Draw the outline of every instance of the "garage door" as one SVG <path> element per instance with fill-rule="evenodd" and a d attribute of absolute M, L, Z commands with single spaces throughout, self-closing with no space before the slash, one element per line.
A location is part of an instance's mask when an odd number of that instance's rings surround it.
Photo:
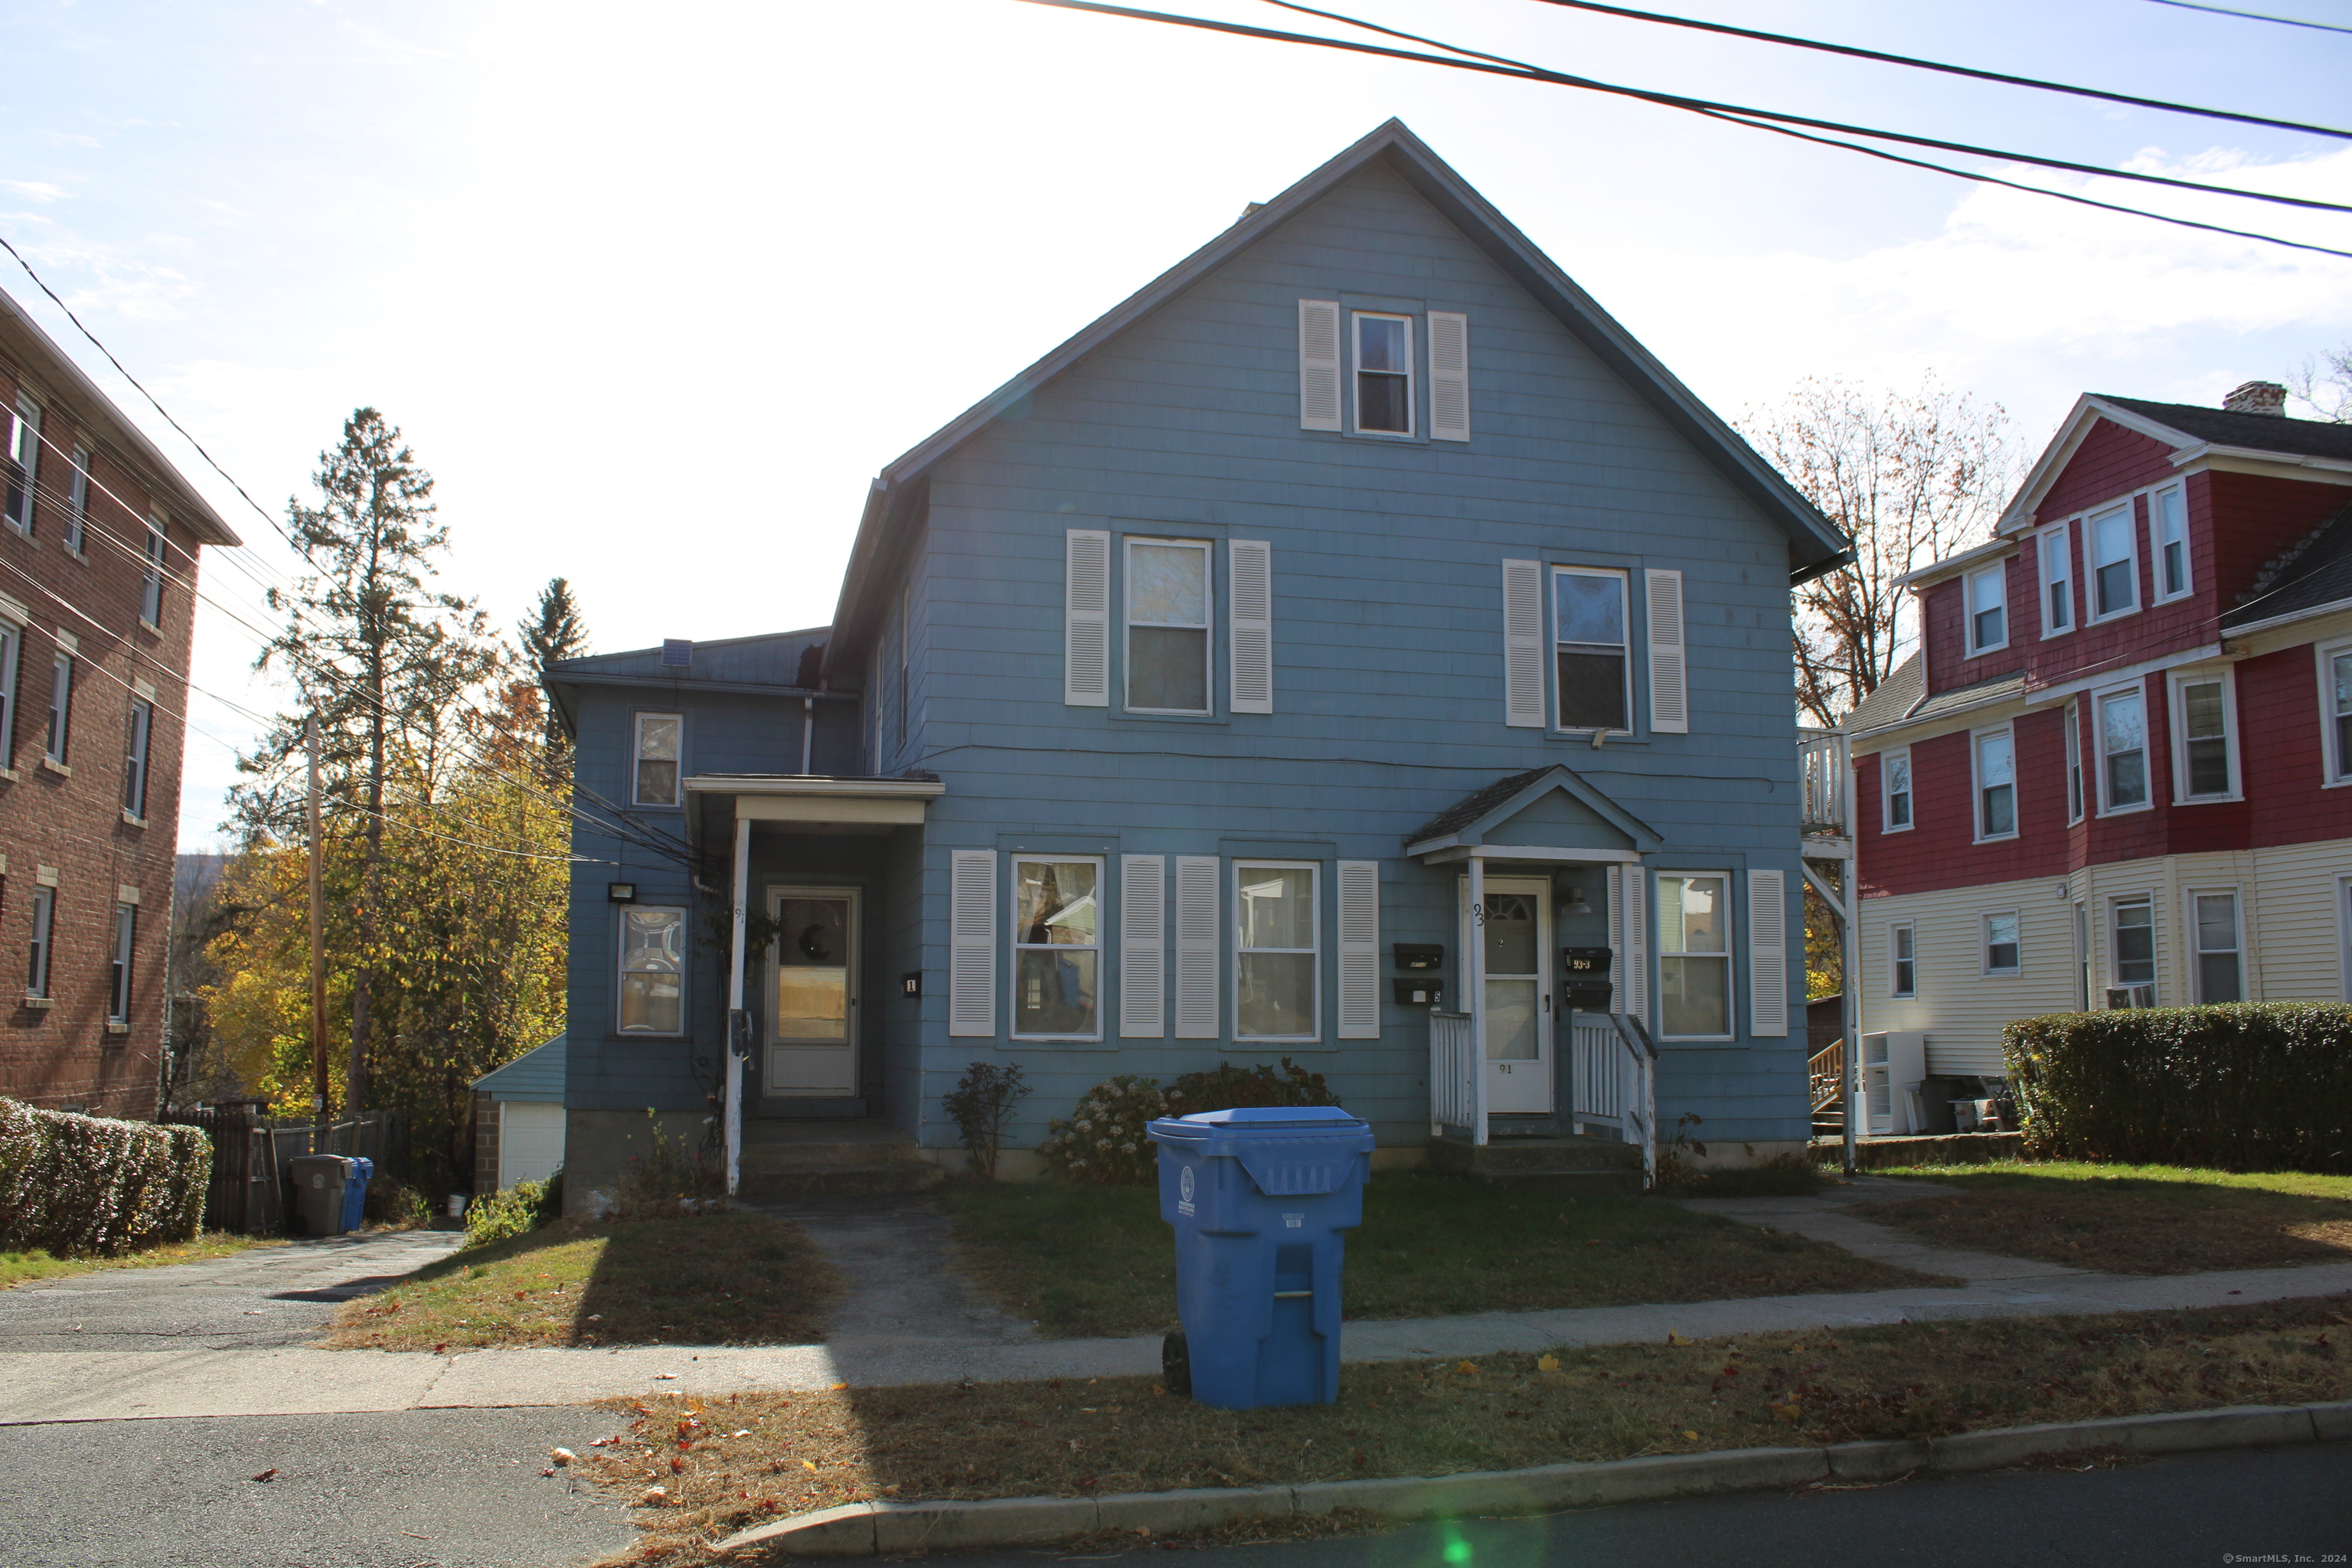
<path fill-rule="evenodd" d="M 502 1191 L 523 1180 L 546 1181 L 563 1163 L 565 1138 L 565 1110 L 562 1104 L 507 1101 L 500 1104 L 499 1186 Z"/>

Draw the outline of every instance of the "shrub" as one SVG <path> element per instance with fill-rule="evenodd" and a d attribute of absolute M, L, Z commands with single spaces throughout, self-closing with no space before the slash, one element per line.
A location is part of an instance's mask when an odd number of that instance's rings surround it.
<path fill-rule="evenodd" d="M 212 1163 L 209 1135 L 191 1126 L 152 1124 L 38 1110 L 14 1100 L 0 1099 L 0 1250 L 43 1249 L 56 1256 L 108 1256 L 194 1237 L 200 1227 Z"/>
<path fill-rule="evenodd" d="M 647 1108 L 650 1152 L 627 1156 L 607 1217 L 624 1219 L 662 1218 L 726 1208 L 724 1173 L 718 1162 L 680 1138 L 674 1140 L 665 1132 L 656 1110 Z"/>
<path fill-rule="evenodd" d="M 1223 1062 L 1213 1069 L 1186 1074 L 1177 1079 L 1166 1092 L 1170 1115 L 1183 1115 L 1218 1110 L 1259 1107 L 1336 1106 L 1339 1103 L 1321 1074 L 1310 1074 L 1286 1057 L 1276 1068 L 1260 1064 L 1246 1068 Z"/>
<path fill-rule="evenodd" d="M 525 1180 L 503 1191 L 477 1199 L 467 1207 L 466 1221 L 469 1248 L 525 1233 L 561 1216 L 562 1175 L 559 1170 L 546 1184 Z"/>
<path fill-rule="evenodd" d="M 2029 1145 L 2038 1152 L 2082 1159 L 2255 1170 L 2352 1171 L 2352 1006 L 2314 1004 L 2237 1004 L 2170 1009 L 2109 1010 L 2021 1019 L 2005 1028 L 2002 1043 Z"/>
<path fill-rule="evenodd" d="M 1156 1154 L 1145 1130 L 1149 1121 L 1168 1112 L 1167 1098 L 1155 1080 L 1122 1073 L 1097 1085 L 1080 1100 L 1069 1120 L 1052 1120 L 1047 1139 L 1038 1151 L 1049 1168 L 1071 1180 L 1108 1184 L 1139 1184 L 1156 1179 Z"/>
<path fill-rule="evenodd" d="M 971 1063 L 954 1090 L 942 1098 L 941 1107 L 958 1125 L 965 1149 L 971 1156 L 972 1173 L 982 1181 L 994 1181 L 1004 1126 L 1016 1104 L 1030 1093 L 1019 1064 Z"/>
<path fill-rule="evenodd" d="M 402 1228 L 415 1228 L 430 1224 L 433 1211 L 424 1194 L 380 1170 L 369 1181 L 363 1205 L 363 1217 L 367 1222 Z"/>

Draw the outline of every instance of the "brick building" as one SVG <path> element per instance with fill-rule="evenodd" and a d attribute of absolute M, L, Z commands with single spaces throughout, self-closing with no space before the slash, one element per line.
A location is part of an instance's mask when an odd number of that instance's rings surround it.
<path fill-rule="evenodd" d="M 0 1016 L 0 1093 L 43 1106 L 141 1119 L 153 1114 L 166 1026 L 166 966 L 197 556 L 202 545 L 239 542 L 223 521 L 18 305 L 0 292 L 0 953 L 13 969 Z"/>

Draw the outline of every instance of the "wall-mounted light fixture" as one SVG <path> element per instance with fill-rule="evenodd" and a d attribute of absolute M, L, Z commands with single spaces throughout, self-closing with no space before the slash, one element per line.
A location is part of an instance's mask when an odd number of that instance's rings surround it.
<path fill-rule="evenodd" d="M 908 998 L 919 998 L 922 993 L 922 973 L 919 970 L 904 973 L 901 978 L 902 996 Z"/>
<path fill-rule="evenodd" d="M 608 882 L 607 890 L 608 901 L 624 904 L 635 902 L 636 896 L 635 883 L 615 881 Z"/>
<path fill-rule="evenodd" d="M 1569 888 L 1558 908 L 1558 912 L 1566 915 L 1589 915 L 1593 912 L 1581 886 Z"/>

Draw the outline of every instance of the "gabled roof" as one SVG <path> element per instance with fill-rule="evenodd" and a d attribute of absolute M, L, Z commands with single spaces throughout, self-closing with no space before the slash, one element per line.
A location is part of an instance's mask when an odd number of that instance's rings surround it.
<path fill-rule="evenodd" d="M 2005 534 L 2030 526 L 2040 504 L 2097 421 L 2102 418 L 2172 447 L 2176 465 L 2210 454 L 2267 458 L 2286 464 L 2352 470 L 2352 426 L 2087 393 L 2081 397 L 2003 512 L 1999 530 Z"/>
<path fill-rule="evenodd" d="M 498 1100 L 562 1102 L 566 1094 L 567 1034 L 560 1033 L 539 1047 L 472 1081 L 473 1091 L 491 1094 Z"/>
<path fill-rule="evenodd" d="M 1646 853 L 1658 849 L 1664 841 L 1654 830 L 1563 764 L 1553 764 L 1507 776 L 1465 797 L 1406 837 L 1408 855 L 1419 855 L 1458 845 L 1478 845 L 1487 832 L 1522 813 L 1546 795 L 1558 791 L 1565 794 L 1625 836 L 1636 850 Z"/>
<path fill-rule="evenodd" d="M 1358 173 L 1379 163 L 1404 180 L 1547 309 L 1790 539 L 1793 584 L 1833 569 L 1844 560 L 1847 542 L 1818 510 L 1476 191 L 1398 120 L 1391 120 L 1277 196 L 1264 204 L 892 463 L 873 481 L 833 622 L 837 634 L 826 654 L 827 671 L 847 668 L 863 649 L 878 573 L 934 466 L 1005 414 Z"/>
<path fill-rule="evenodd" d="M 2352 504 L 2340 510 L 2283 557 L 2264 568 L 2235 605 L 2223 615 L 2221 625 L 2226 633 L 2352 603 Z"/>

